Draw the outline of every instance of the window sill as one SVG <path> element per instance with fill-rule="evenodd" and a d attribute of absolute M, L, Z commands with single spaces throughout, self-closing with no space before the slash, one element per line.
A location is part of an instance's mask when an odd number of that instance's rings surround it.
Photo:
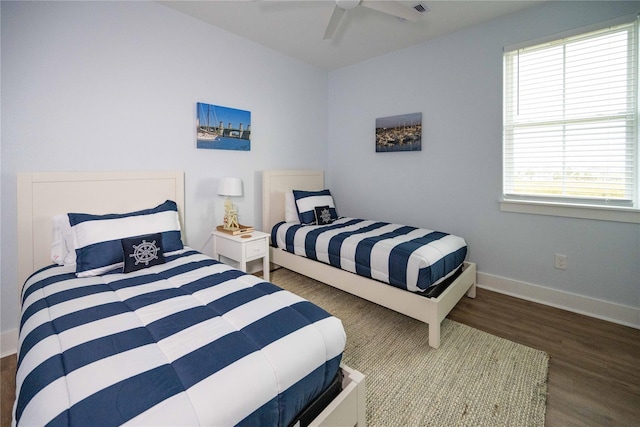
<path fill-rule="evenodd" d="M 516 200 L 500 199 L 500 211 L 505 212 L 524 213 L 565 217 L 608 221 L 634 223 L 640 223 L 640 210 L 631 208 L 623 208 L 592 206 L 583 206 L 557 203 L 524 201 Z"/>

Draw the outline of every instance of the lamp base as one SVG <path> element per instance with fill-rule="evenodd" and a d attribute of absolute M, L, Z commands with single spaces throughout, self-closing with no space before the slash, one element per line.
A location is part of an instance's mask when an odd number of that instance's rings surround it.
<path fill-rule="evenodd" d="M 240 228 L 238 221 L 237 210 L 231 201 L 229 196 L 225 202 L 225 211 L 224 215 L 223 226 L 225 230 L 236 230 Z"/>

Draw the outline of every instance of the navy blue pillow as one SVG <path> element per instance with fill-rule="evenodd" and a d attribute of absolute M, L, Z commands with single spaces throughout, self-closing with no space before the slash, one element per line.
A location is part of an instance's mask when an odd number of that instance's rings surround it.
<path fill-rule="evenodd" d="M 320 206 L 328 206 L 331 211 L 331 215 L 337 218 L 338 216 L 332 196 L 329 189 L 318 191 L 314 191 L 292 190 L 298 211 L 300 223 L 304 225 L 314 224 L 316 223 L 315 212 L 315 207 Z"/>
<path fill-rule="evenodd" d="M 162 245 L 162 236 L 160 232 L 153 234 L 122 239 L 121 242 L 124 260 L 124 267 L 123 272 L 128 273 L 164 263 L 165 262 L 164 253 Z"/>
<path fill-rule="evenodd" d="M 123 264 L 121 239 L 130 237 L 158 233 L 162 233 L 162 244 L 164 251 L 168 253 L 183 249 L 177 207 L 174 201 L 168 200 L 154 208 L 123 214 L 96 215 L 72 213 L 68 214 L 71 230 L 76 246 L 76 276 L 85 277 L 99 275 L 115 269 L 122 269 Z"/>
<path fill-rule="evenodd" d="M 329 205 L 325 206 L 319 206 L 314 208 L 316 224 L 319 225 L 325 225 L 333 223 L 338 218 L 335 209 L 331 210 Z"/>

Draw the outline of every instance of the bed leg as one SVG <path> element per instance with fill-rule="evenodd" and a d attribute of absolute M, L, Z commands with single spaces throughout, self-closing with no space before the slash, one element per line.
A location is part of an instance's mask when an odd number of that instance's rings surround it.
<path fill-rule="evenodd" d="M 475 298 L 476 296 L 476 285 L 477 284 L 473 283 L 467 292 L 467 296 L 470 298 Z"/>
<path fill-rule="evenodd" d="M 439 322 L 433 324 L 429 324 L 429 346 L 436 349 L 439 348 L 440 344 L 440 330 L 441 326 Z"/>

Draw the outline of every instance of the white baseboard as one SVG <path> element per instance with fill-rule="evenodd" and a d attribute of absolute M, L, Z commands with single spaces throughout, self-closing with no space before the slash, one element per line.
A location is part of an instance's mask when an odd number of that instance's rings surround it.
<path fill-rule="evenodd" d="M 18 329 L 14 329 L 9 331 L 5 332 L 0 335 L 0 357 L 4 357 L 13 354 L 17 352 L 18 334 Z"/>
<path fill-rule="evenodd" d="M 538 303 L 558 308 L 596 318 L 635 328 L 640 330 L 640 308 L 632 307 L 561 291 L 542 286 L 501 277 L 489 274 L 478 272 L 477 277 L 478 287 Z"/>

